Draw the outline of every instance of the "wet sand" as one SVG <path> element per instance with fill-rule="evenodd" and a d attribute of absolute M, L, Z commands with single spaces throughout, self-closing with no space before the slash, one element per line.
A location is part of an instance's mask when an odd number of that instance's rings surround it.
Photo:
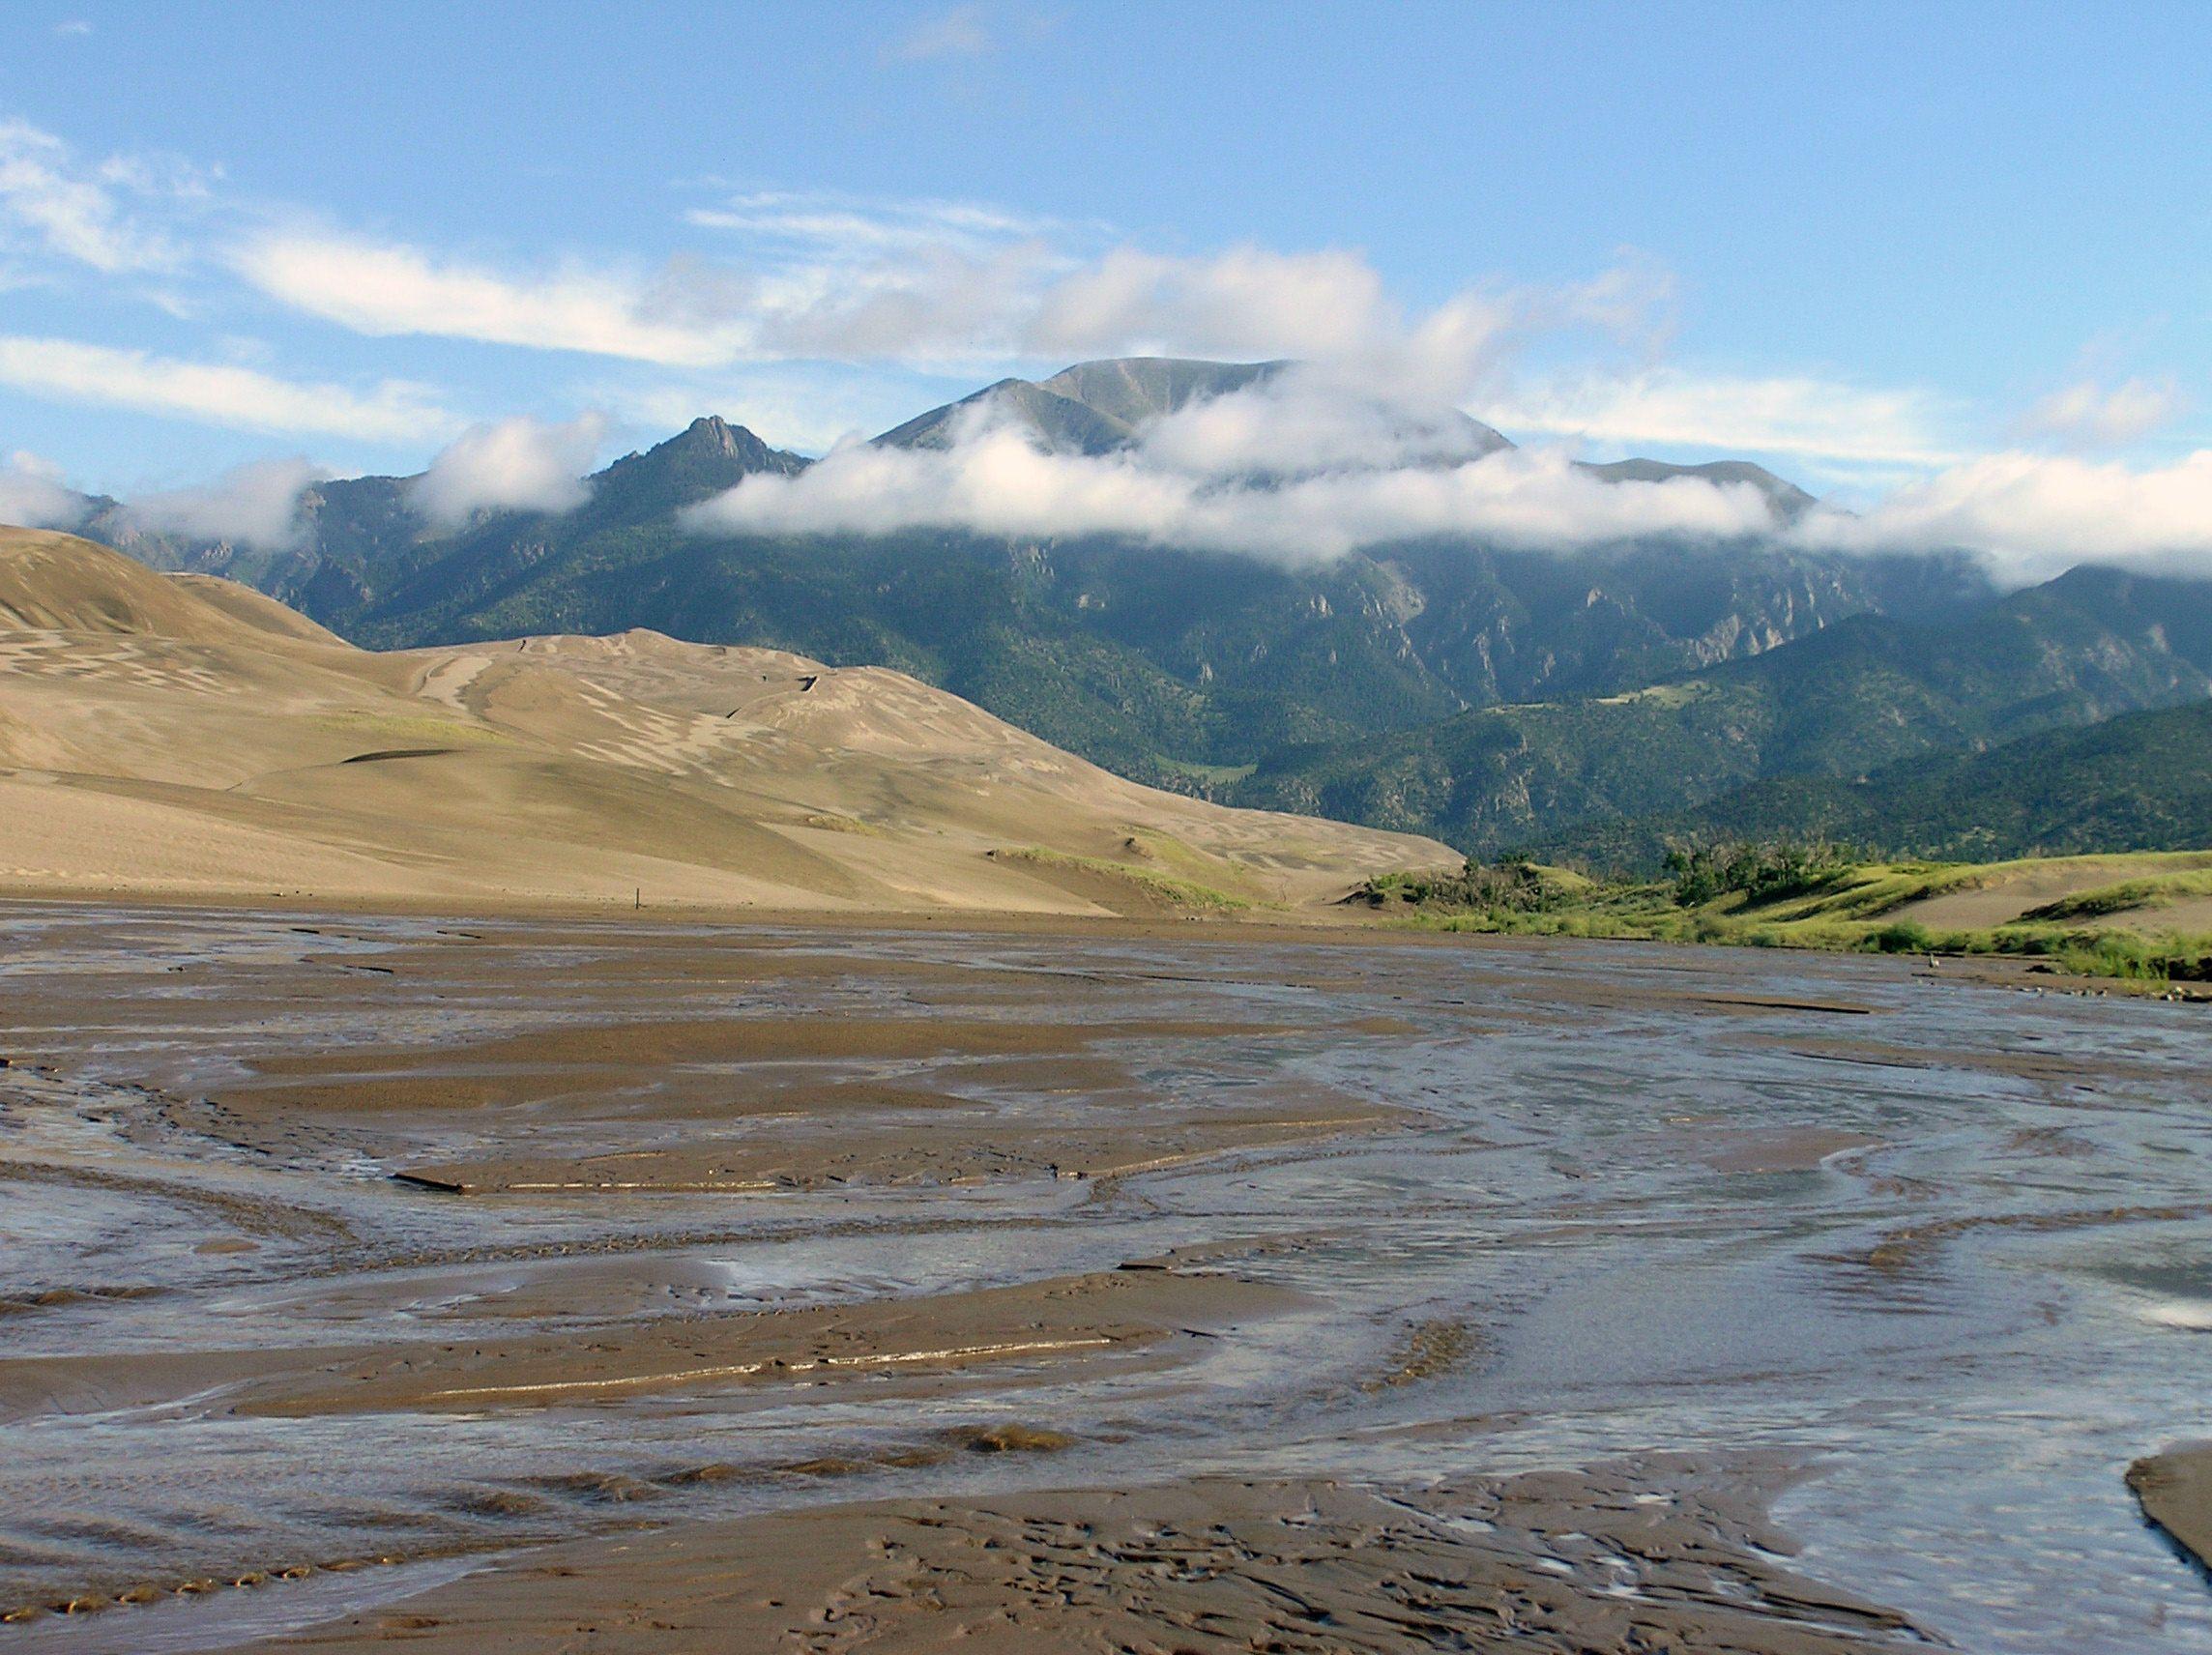
<path fill-rule="evenodd" d="M 1151 1488 L 1023 1494 L 986 1501 L 913 1500 L 872 1503 L 559 1548 L 331 1629 L 256 1647 L 289 1655 L 333 1655 L 403 1643 L 427 1655 L 545 1655 L 586 1647 L 612 1655 L 719 1655 L 726 1651 L 865 1649 L 890 1655 L 963 1649 L 1042 1655 L 1083 1650 L 1395 1655 L 1447 1648 L 1606 1655 L 1673 1650 L 1707 1655 L 1861 1655 L 1921 1644 L 1899 1616 L 1782 1567 L 1760 1503 L 1772 1469 L 1664 1461 L 1404 1491 L 1377 1491 L 1325 1482 L 1191 1481 Z"/>
<path fill-rule="evenodd" d="M 2212 1138 L 2196 1104 L 2212 1079 L 2186 1008 L 2051 1001 L 1928 979 L 1909 962 L 1164 927 L 838 932 L 18 908 L 0 968 L 0 1406 L 14 1447 L 0 1480 L 1 1655 L 223 1648 L 284 1633 L 302 1649 L 418 1640 L 437 1649 L 940 1647 L 1176 1649 L 1485 1647 L 1832 1651 L 1938 1638 L 1978 1649 L 2176 1650 L 2212 1624 L 2212 1600 L 2139 1523 L 2121 1470 L 2186 1428 L 2171 1407 L 2212 1303 Z"/>
<path fill-rule="evenodd" d="M 2127 1480 L 2145 1515 L 2212 1575 L 2212 1443 L 2175 1447 L 2138 1461 L 2128 1468 Z"/>
<path fill-rule="evenodd" d="M 929 1381 L 985 1367 L 1018 1370 L 1032 1379 L 1067 1361 L 1150 1354 L 1155 1362 L 1173 1357 L 1159 1348 L 1212 1337 L 1296 1301 L 1295 1296 L 1219 1273 L 1186 1274 L 1153 1267 L 1046 1281 L 973 1292 L 805 1309 L 586 1323 L 561 1338 L 485 1338 L 467 1343 L 389 1343 L 370 1348 L 0 1359 L 0 1418 L 158 1406 L 221 1388 L 231 1411 L 280 1416 L 394 1411 L 436 1412 L 584 1405 L 632 1398 L 805 1383 L 812 1390 L 850 1379 Z"/>

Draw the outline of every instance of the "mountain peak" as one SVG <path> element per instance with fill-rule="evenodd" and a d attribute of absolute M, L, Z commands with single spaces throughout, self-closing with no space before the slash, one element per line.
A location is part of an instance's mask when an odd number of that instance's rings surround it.
<path fill-rule="evenodd" d="M 680 446 L 687 450 L 709 450 L 732 455 L 755 450 L 765 450 L 766 446 L 757 436 L 742 425 L 733 425 L 718 415 L 698 416 L 682 433 L 655 447 L 654 452 Z"/>
<path fill-rule="evenodd" d="M 795 475 L 809 463 L 802 455 L 771 448 L 745 426 L 733 423 L 714 414 L 696 418 L 684 430 L 641 453 L 634 452 L 615 461 L 594 479 L 593 508 L 631 517 L 680 509 L 731 488 L 747 476 L 758 474 Z"/>
<path fill-rule="evenodd" d="M 1271 379 L 1293 364 L 1285 361 L 1243 363 L 1159 357 L 1136 357 L 1096 360 L 1074 364 L 1043 380 L 1040 388 L 1079 403 L 1132 430 L 1149 421 Z"/>
<path fill-rule="evenodd" d="M 928 412 L 878 436 L 874 442 L 888 447 L 939 450 L 950 447 L 962 411 L 982 406 L 1017 427 L 1049 452 L 1099 455 L 1135 446 L 1148 424 L 1192 406 L 1267 383 L 1296 364 L 1286 360 L 1240 363 L 1165 357 L 1109 358 L 1076 363 L 1037 382 L 1010 378 Z M 1451 458 L 1464 458 L 1513 446 L 1499 432 L 1455 410 L 1449 413 L 1445 449 Z"/>
<path fill-rule="evenodd" d="M 1730 460 L 1694 464 L 1677 464 L 1640 457 L 1603 463 L 1578 462 L 1579 469 L 1607 482 L 1661 482 L 1676 479 L 1696 479 L 1718 485 L 1746 485 L 1758 490 L 1766 500 L 1778 523 L 1791 524 L 1818 503 L 1816 496 L 1754 462 Z"/>

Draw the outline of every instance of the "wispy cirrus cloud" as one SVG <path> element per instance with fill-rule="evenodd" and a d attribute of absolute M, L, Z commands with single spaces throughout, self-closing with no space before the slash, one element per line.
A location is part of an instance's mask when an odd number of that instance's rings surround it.
<path fill-rule="evenodd" d="M 1019 318 L 1035 308 L 1037 289 L 1062 260 L 1040 244 L 981 234 L 975 224 L 796 210 L 750 201 L 731 210 L 701 210 L 700 219 L 726 218 L 754 256 L 746 263 L 689 255 L 655 267 L 568 263 L 542 270 L 506 269 L 443 257 L 422 248 L 302 228 L 251 237 L 230 255 L 233 266 L 253 287 L 287 305 L 374 337 L 415 334 L 614 358 L 686 369 L 801 359 L 935 361 L 1016 350 Z"/>
<path fill-rule="evenodd" d="M 1617 446 L 1636 445 L 1802 456 L 1844 464 L 1891 468 L 1922 468 L 1951 464 L 1964 457 L 1961 446 L 1945 437 L 1950 412 L 1933 394 L 1918 389 L 1866 388 L 1805 376 L 1751 377 L 1699 374 L 1682 368 L 1657 367 L 1621 373 L 1583 373 L 1517 390 L 1493 409 L 1495 421 L 1509 429 Z"/>
<path fill-rule="evenodd" d="M 733 193 L 714 205 L 687 209 L 684 221 L 698 227 L 732 233 L 760 251 L 775 250 L 812 262 L 850 263 L 920 246 L 946 244 L 976 250 L 1019 240 L 1058 240 L 1085 229 L 1056 219 L 1019 215 L 981 203 L 931 198 L 901 200 L 815 191 L 757 190 Z"/>
<path fill-rule="evenodd" d="M 18 119 L 0 120 L 0 218 L 43 250 L 109 275 L 175 270 L 185 257 L 180 246 L 166 230 L 144 219 L 131 209 L 147 201 L 195 198 L 205 192 L 205 179 L 176 160 L 117 156 L 102 163 L 84 163 L 61 138 Z"/>
<path fill-rule="evenodd" d="M 319 434 L 384 443 L 412 442 L 448 434 L 460 423 L 440 406 L 426 387 L 389 379 L 364 393 L 337 384 L 296 381 L 239 364 L 186 360 L 62 338 L 0 335 L 0 383 L 41 395 L 191 419 L 247 430 L 281 434 Z"/>
<path fill-rule="evenodd" d="M 687 365 L 730 360 L 744 349 L 750 330 L 743 321 L 751 285 L 740 276 L 672 268 L 656 276 L 568 265 L 540 273 L 512 274 L 433 255 L 419 248 L 345 236 L 289 230 L 252 238 L 233 252 L 233 265 L 253 286 L 289 305 L 369 335 L 422 334 Z"/>
<path fill-rule="evenodd" d="M 2018 422 L 2023 436 L 2052 438 L 2069 446 L 2084 448 L 2116 448 L 2130 444 L 2171 422 L 2189 404 L 2174 381 L 2133 377 L 2111 386 L 2093 379 L 2079 380 L 2038 400 Z"/>

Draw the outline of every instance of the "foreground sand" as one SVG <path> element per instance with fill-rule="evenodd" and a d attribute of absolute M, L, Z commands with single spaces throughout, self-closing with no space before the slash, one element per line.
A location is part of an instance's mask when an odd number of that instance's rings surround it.
<path fill-rule="evenodd" d="M 1205 1655 L 1402 1655 L 1441 1649 L 1500 1649 L 1542 1655 L 1851 1655 L 1918 1643 L 1899 1616 L 1790 1573 L 1773 1554 L 1788 1543 L 1762 1524 L 1761 1496 L 1772 1473 L 1664 1460 L 1572 1473 L 1547 1472 L 1414 1491 L 1378 1491 L 1322 1482 L 1200 1480 L 1155 1488 L 1019 1494 L 984 1500 L 906 1500 L 847 1506 L 561 1547 L 332 1628 L 257 1646 L 273 1655 L 332 1655 L 401 1644 L 428 1655 L 546 1655 L 589 1649 L 610 1655 L 719 1655 L 785 1650 L 1051 1655 L 1082 1651 Z"/>
<path fill-rule="evenodd" d="M 1807 1655 L 1913 1643 L 1891 1605 L 1968 1648 L 1987 1602 L 2092 1630 L 2076 1647 L 2183 1648 L 2197 1583 L 2136 1520 L 2118 1472 L 2136 1444 L 2181 1428 L 2169 1369 L 2195 1352 L 2168 1255 L 2212 1219 L 2201 1178 L 2203 1049 L 2167 1009 L 1991 994 L 1899 960 L 1411 940 L 1174 922 L 913 928 L 306 917 L 55 905 L 7 909 L 0 1079 L 0 1611 L 42 1650 L 155 1643 L 510 1650 L 1719 1650 Z M 2083 1395 L 2120 1308 L 2153 1319 L 2082 1439 L 2032 1440 L 2034 1523 L 1981 1536 L 2019 1486 L 1953 1483 L 2005 1458 L 2023 1384 Z M 1795 1568 L 1761 1513 L 1795 1474 L 1783 1524 L 1820 1548 Z M 1971 1558 L 1933 1582 L 1879 1539 L 1894 1524 L 1927 1555 Z M 2117 1270 L 2087 1319 L 2066 1295 Z"/>
<path fill-rule="evenodd" d="M 1303 906 L 1335 898 L 1372 873 L 1455 859 L 1436 842 L 1299 817 L 1225 809 L 1126 782 L 912 678 L 876 668 L 836 669 L 783 652 L 690 645 L 642 630 L 606 638 L 545 637 L 383 654 L 360 651 L 266 597 L 212 577 L 162 575 L 71 536 L 0 529 L 0 892 L 445 907 L 650 908 L 655 911 L 1136 915 Z"/>
<path fill-rule="evenodd" d="M 2212 1571 L 2212 1444 L 2201 1443 L 2169 1449 L 2139 1461 L 2129 1467 L 2126 1478 L 2146 1516 L 2208 1571 Z"/>

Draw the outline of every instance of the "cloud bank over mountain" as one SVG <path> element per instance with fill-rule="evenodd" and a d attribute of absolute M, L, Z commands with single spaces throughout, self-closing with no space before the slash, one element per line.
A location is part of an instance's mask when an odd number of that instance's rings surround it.
<path fill-rule="evenodd" d="M 2081 561 L 2212 573 L 2212 452 L 2149 469 L 2023 450 L 1951 464 L 1854 513 L 1734 477 L 1669 468 L 1587 468 L 1566 445 L 1516 449 L 1447 402 L 1388 401 L 1331 365 L 1288 364 L 1166 410 L 1100 451 L 1083 426 L 1051 427 L 1074 402 L 1053 393 L 1078 368 L 1036 387 L 996 387 L 953 410 L 942 427 L 918 420 L 874 443 L 849 441 L 799 476 L 753 476 L 687 516 L 704 533 L 880 535 L 919 528 L 1041 538 L 1108 535 L 1294 563 L 1330 559 L 1364 545 L 1452 535 L 1520 548 L 1566 550 L 1646 537 L 1769 538 L 1775 545 L 1872 553 L 1967 550 L 1981 554 L 2002 582 L 2034 582 Z"/>
<path fill-rule="evenodd" d="M 413 501 L 428 519 L 442 527 L 455 526 L 480 509 L 519 509 L 561 512 L 581 505 L 589 493 L 582 477 L 591 469 L 609 427 L 604 416 L 589 412 L 573 421 L 556 423 L 522 416 L 472 428 L 440 452 L 411 489 Z"/>
<path fill-rule="evenodd" d="M 141 528 L 201 540 L 223 541 L 270 550 L 284 550 L 301 542 L 305 531 L 299 511 L 305 490 L 330 474 L 302 456 L 249 462 L 227 472 L 204 485 L 133 497 L 124 509 L 128 518 Z"/>
<path fill-rule="evenodd" d="M 15 450 L 0 467 L 0 523 L 30 528 L 73 527 L 83 517 L 83 498 L 66 486 L 62 468 L 24 450 Z"/>
<path fill-rule="evenodd" d="M 968 416 L 947 448 L 923 450 L 850 442 L 796 477 L 754 476 L 688 515 L 700 531 L 757 534 L 886 534 L 912 528 L 958 529 L 997 536 L 1044 538 L 1103 535 L 1295 563 L 1335 558 L 1363 545 L 1438 535 L 1465 535 L 1524 547 L 1568 547 L 1666 533 L 1722 537 L 1773 532 L 1778 525 L 1757 489 L 1686 480 L 1612 483 L 1574 467 L 1564 450 L 1514 450 L 1414 464 L 1406 455 L 1440 440 L 1435 425 L 1417 425 L 1394 442 L 1382 419 L 1343 418 L 1324 430 L 1310 417 L 1275 432 L 1253 411 L 1282 404 L 1263 392 L 1200 405 L 1188 420 L 1171 415 L 1126 451 L 1104 454 L 1048 453 L 982 406 Z M 1324 439 L 1303 447 L 1299 434 Z"/>
<path fill-rule="evenodd" d="M 2212 450 L 2197 450 L 2167 466 L 2146 468 L 2029 452 L 2009 452 L 1975 459 L 1901 489 L 1859 516 L 1820 511 L 1797 531 L 1811 544 L 1875 553 L 1964 547 L 1982 554 L 2008 582 L 2035 582 L 2081 564 L 2104 564 L 2212 577 Z"/>

